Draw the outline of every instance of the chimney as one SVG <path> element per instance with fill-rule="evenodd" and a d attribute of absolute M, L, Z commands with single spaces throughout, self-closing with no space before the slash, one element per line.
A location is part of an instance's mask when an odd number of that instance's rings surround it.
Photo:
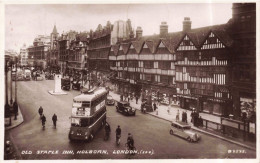
<path fill-rule="evenodd" d="M 142 37 L 142 33 L 143 31 L 141 27 L 139 25 L 136 30 L 136 38 L 138 38 Z"/>
<path fill-rule="evenodd" d="M 183 26 L 183 32 L 186 32 L 191 30 L 191 24 L 190 17 L 184 17 Z"/>
<path fill-rule="evenodd" d="M 160 29 L 160 37 L 162 38 L 167 36 L 168 32 L 168 27 L 167 22 L 161 22 Z"/>

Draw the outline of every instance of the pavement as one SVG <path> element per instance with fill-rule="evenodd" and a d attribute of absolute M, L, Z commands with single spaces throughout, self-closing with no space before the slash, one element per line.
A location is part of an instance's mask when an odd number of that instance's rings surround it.
<path fill-rule="evenodd" d="M 218 138 L 241 146 L 256 151 L 256 143 L 245 141 L 239 139 L 233 138 L 232 139 L 220 133 L 212 132 L 212 131 L 196 127 L 191 123 L 191 111 L 189 110 L 183 109 L 181 108 L 177 105 L 171 105 L 170 107 L 160 104 L 162 105 L 157 106 L 157 110 L 152 112 L 148 112 L 146 113 L 150 115 L 170 122 L 174 121 L 178 111 L 179 111 L 179 116 L 181 120 L 182 111 L 183 112 L 187 112 L 187 120 L 193 129 L 202 133 L 204 133 Z M 204 119 L 215 122 L 220 124 L 221 122 L 221 117 L 204 113 L 199 113 L 203 120 Z M 139 99 L 137 105 L 135 99 L 129 101 L 130 105 L 131 106 L 136 109 L 140 110 L 141 106 L 141 100 Z M 120 95 L 110 91 L 109 93 L 113 98 L 116 101 L 120 101 Z M 169 107 L 169 111 L 168 113 L 168 109 Z"/>
<path fill-rule="evenodd" d="M 23 116 L 20 110 L 19 103 L 18 106 L 18 113 L 16 121 L 15 119 L 14 121 L 15 117 L 13 114 L 11 117 L 11 125 L 9 126 L 5 126 L 5 129 L 6 131 L 16 127 L 23 123 L 24 119 L 23 120 Z"/>

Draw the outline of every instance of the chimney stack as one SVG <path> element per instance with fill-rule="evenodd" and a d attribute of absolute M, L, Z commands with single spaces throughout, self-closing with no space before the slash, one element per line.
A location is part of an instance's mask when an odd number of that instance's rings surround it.
<path fill-rule="evenodd" d="M 191 24 L 190 17 L 184 17 L 183 26 L 183 32 L 186 32 L 191 30 Z"/>
<path fill-rule="evenodd" d="M 163 38 L 167 36 L 168 32 L 168 27 L 167 22 L 161 22 L 160 29 L 160 37 Z"/>
<path fill-rule="evenodd" d="M 136 38 L 138 38 L 142 37 L 142 33 L 143 31 L 141 27 L 139 25 L 136 30 Z"/>

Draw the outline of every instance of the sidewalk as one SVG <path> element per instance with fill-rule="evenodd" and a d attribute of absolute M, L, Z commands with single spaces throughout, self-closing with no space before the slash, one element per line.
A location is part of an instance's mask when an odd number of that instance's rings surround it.
<path fill-rule="evenodd" d="M 20 109 L 19 105 L 18 104 L 18 111 L 17 120 L 14 120 L 15 116 L 13 114 L 11 117 L 11 125 L 9 126 L 5 126 L 5 129 L 6 131 L 16 127 L 23 123 L 24 120 L 21 112 Z"/>
<path fill-rule="evenodd" d="M 256 143 L 246 142 L 239 140 L 235 138 L 230 139 L 230 138 L 220 133 L 211 132 L 208 130 L 201 128 L 195 127 L 191 122 L 191 111 L 189 110 L 183 109 L 178 106 L 171 106 L 170 109 L 169 114 L 167 111 L 168 106 L 163 105 L 159 105 L 157 111 L 151 112 L 149 112 L 147 113 L 158 118 L 166 120 L 170 122 L 174 120 L 179 109 L 179 116 L 181 120 L 182 111 L 183 112 L 187 112 L 187 119 L 188 123 L 192 126 L 192 129 L 196 130 L 205 134 L 207 134 L 221 139 L 227 141 L 244 147 L 252 150 L 256 150 Z M 220 124 L 221 123 L 221 119 L 220 117 L 204 113 L 200 113 L 200 116 L 204 119 L 212 121 Z M 135 100 L 136 99 L 131 101 L 130 99 L 130 104 L 132 107 L 137 109 L 140 110 L 141 106 L 141 100 L 139 99 L 137 105 Z M 111 91 L 108 93 L 112 96 L 115 101 L 120 101 L 120 95 L 117 94 Z"/>

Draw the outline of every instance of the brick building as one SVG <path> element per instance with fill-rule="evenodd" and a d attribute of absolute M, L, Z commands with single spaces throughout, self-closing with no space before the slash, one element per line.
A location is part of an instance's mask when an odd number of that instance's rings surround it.
<path fill-rule="evenodd" d="M 243 112 L 246 113 L 247 117 L 253 121 L 255 121 L 256 105 L 256 3 L 234 3 L 232 10 L 233 10 L 232 17 L 230 21 L 231 27 L 230 33 L 234 42 L 232 50 L 232 87 L 233 107 L 235 116 L 239 118 Z"/>

